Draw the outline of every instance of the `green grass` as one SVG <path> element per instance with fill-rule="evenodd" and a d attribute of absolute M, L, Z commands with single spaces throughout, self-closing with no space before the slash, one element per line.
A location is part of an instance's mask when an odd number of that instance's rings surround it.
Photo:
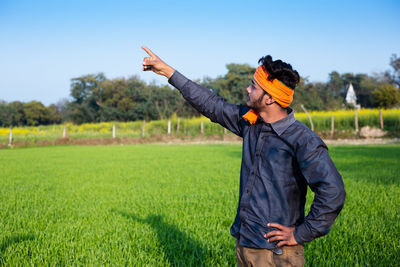
<path fill-rule="evenodd" d="M 237 208 L 241 149 L 240 145 L 139 145 L 135 146 L 97 146 L 89 147 L 59 146 L 0 150 L 0 264 L 17 266 L 24 265 L 59 265 L 198 266 L 235 266 L 235 242 L 228 232 Z M 305 245 L 306 265 L 321 266 L 384 266 L 397 265 L 400 260 L 400 187 L 399 182 L 400 164 L 400 145 L 385 146 L 339 146 L 330 148 L 331 155 L 344 178 L 347 194 L 346 204 L 330 234 Z M 308 209 L 312 199 L 311 193 L 306 204 Z"/>

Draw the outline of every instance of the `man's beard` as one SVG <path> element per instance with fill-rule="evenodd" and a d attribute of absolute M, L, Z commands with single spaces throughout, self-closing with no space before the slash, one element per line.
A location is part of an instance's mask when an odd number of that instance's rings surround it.
<path fill-rule="evenodd" d="M 260 108 L 263 98 L 265 94 L 263 94 L 255 101 L 253 101 L 251 100 L 249 95 L 248 95 L 246 104 L 249 108 L 253 109 L 253 110 L 258 112 Z"/>

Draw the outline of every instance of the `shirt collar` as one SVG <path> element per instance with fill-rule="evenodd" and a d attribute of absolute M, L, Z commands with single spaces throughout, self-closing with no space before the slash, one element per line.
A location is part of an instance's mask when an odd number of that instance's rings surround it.
<path fill-rule="evenodd" d="M 288 115 L 281 119 L 270 124 L 272 128 L 277 134 L 279 136 L 290 126 L 291 126 L 296 120 L 294 116 L 294 112 L 291 108 L 287 108 Z"/>

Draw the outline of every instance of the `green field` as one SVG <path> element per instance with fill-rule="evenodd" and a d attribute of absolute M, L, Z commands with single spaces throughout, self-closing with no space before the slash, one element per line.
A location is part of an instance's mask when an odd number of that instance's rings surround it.
<path fill-rule="evenodd" d="M 228 232 L 237 208 L 241 145 L 137 145 L 133 146 L 65 146 L 7 149 L 0 150 L 0 264 L 16 266 L 27 265 L 83 265 L 102 266 L 106 265 L 149 266 L 236 266 L 235 242 Z M 330 153 L 344 179 L 347 195 L 345 206 L 330 234 L 305 245 L 306 265 L 321 266 L 397 266 L 400 261 L 400 145 L 384 146 L 330 146 Z M 312 194 L 308 194 L 307 209 L 312 202 Z"/>

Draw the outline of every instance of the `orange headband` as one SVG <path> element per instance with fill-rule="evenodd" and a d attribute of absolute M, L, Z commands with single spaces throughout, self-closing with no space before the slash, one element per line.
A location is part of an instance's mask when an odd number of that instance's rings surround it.
<path fill-rule="evenodd" d="M 273 99 L 283 107 L 285 108 L 289 106 L 293 99 L 294 90 L 288 87 L 277 79 L 274 79 L 272 82 L 268 80 L 268 76 L 269 76 L 268 72 L 262 64 L 257 69 L 254 75 L 254 79 L 261 88 L 271 95 Z"/>

